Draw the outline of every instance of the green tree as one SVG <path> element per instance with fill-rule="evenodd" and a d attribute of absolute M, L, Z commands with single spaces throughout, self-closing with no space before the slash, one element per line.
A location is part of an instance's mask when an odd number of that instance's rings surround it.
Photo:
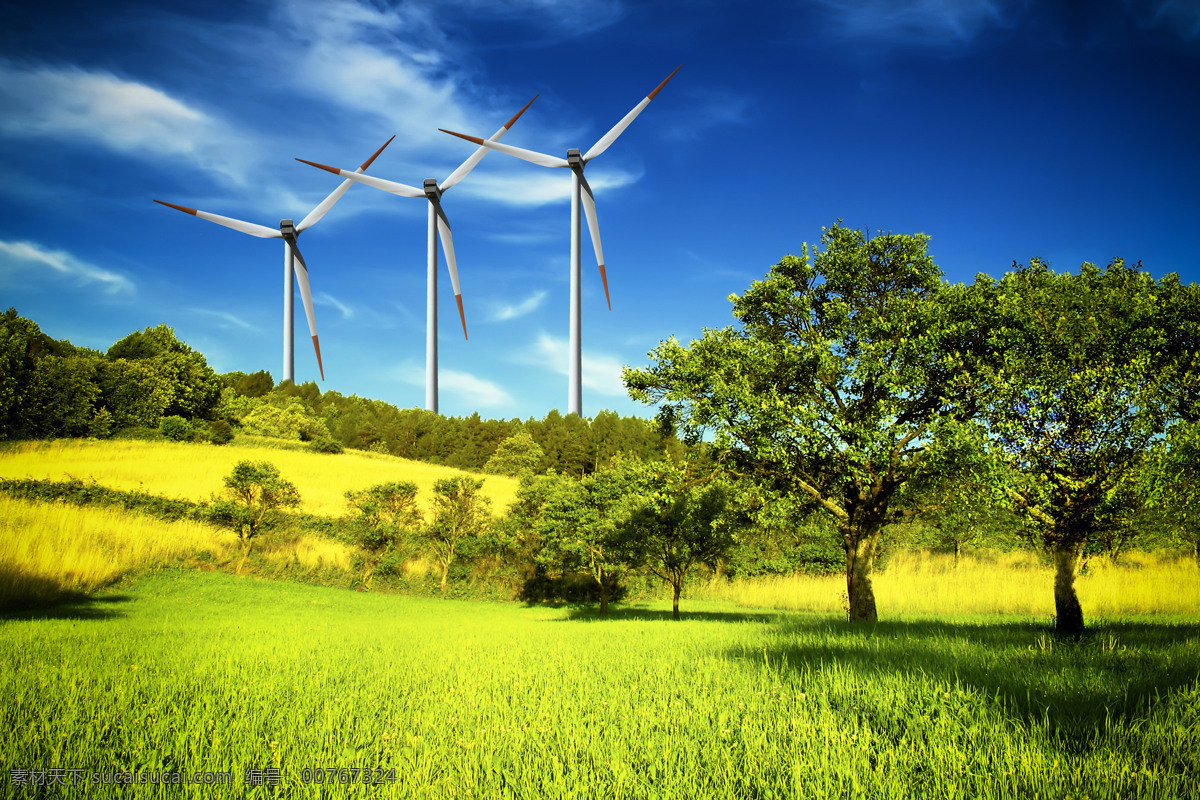
<path fill-rule="evenodd" d="M 250 552 L 254 539 L 273 522 L 279 509 L 300 506 L 300 496 L 295 486 L 280 475 L 278 468 L 269 462 L 242 460 L 237 463 L 229 475 L 224 478 L 225 491 L 231 501 L 214 503 L 214 514 L 218 520 L 230 525 L 237 532 L 242 548 L 243 555 L 238 568 L 239 573 Z"/>
<path fill-rule="evenodd" d="M 693 442 L 710 429 L 722 458 L 733 473 L 760 481 L 797 511 L 811 501 L 836 521 L 844 553 L 850 620 L 873 621 L 877 615 L 871 579 L 876 551 L 884 526 L 907 519 L 921 510 L 914 500 L 944 467 L 957 442 L 953 422 L 970 417 L 968 365 L 975 350 L 975 326 L 962 288 L 946 286 L 927 251 L 925 235 L 866 235 L 838 224 L 823 231 L 823 251 L 805 245 L 803 257 L 787 256 L 743 294 L 730 296 L 740 326 L 706 331 L 686 348 L 670 338 L 650 353 L 652 367 L 624 370 L 624 381 L 633 399 L 661 405 L 661 419 L 682 429 Z"/>
<path fill-rule="evenodd" d="M 1001 487 L 1010 504 L 1030 521 L 1040 544 L 1054 557 L 1056 628 L 1060 633 L 1081 633 L 1085 619 L 1073 584 L 1081 556 L 1099 534 L 1125 524 L 1141 499 L 1133 488 L 1149 445 L 1179 413 L 1174 398 L 1195 381 L 1197 337 L 1179 339 L 1164 310 L 1194 321 L 1200 318 L 1196 292 L 1182 291 L 1173 275 L 1161 282 L 1117 259 L 1104 270 L 1085 263 L 1077 274 L 1056 273 L 1036 259 L 1027 266 L 1016 266 L 998 282 L 981 275 L 974 286 L 981 299 L 979 324 L 988 331 L 993 356 L 978 370 L 980 406 L 993 446 L 1010 468 Z M 1191 303 L 1191 310 L 1172 306 Z"/>
<path fill-rule="evenodd" d="M 1200 570 L 1200 423 L 1179 422 L 1172 427 L 1163 441 L 1158 443 L 1149 461 L 1145 477 L 1150 505 L 1163 516 L 1167 531 L 1167 543 L 1186 547 L 1193 555 Z"/>
<path fill-rule="evenodd" d="M 586 574 L 597 584 L 601 615 L 606 615 L 621 578 L 630 570 L 638 558 L 636 545 L 630 533 L 628 522 L 636 503 L 637 476 L 626 464 L 615 468 L 605 469 L 577 479 L 559 475 L 542 488 L 544 494 L 536 526 L 540 546 L 537 557 L 545 567 L 555 567 Z"/>
<path fill-rule="evenodd" d="M 693 568 L 699 563 L 716 563 L 733 545 L 734 541 L 726 514 L 728 499 L 727 489 L 710 475 L 701 475 L 667 461 L 642 462 L 636 466 L 643 494 L 629 520 L 627 530 L 641 562 L 649 571 L 671 586 L 673 593 L 672 619 L 680 620 L 679 603 L 683 586 Z"/>
<path fill-rule="evenodd" d="M 111 414 L 113 427 L 117 429 L 134 427 L 157 428 L 162 416 L 171 403 L 172 391 L 169 380 L 154 360 L 128 360 L 120 358 L 102 360 L 97 363 L 96 380 L 100 388 L 100 402 Z"/>
<path fill-rule="evenodd" d="M 455 561 L 463 541 L 469 538 L 478 538 L 485 534 L 491 523 L 490 499 L 482 494 L 483 481 L 466 476 L 436 480 L 434 486 L 433 521 L 421 531 L 421 535 L 434 557 L 441 571 L 440 589 L 443 593 L 447 590 L 450 565 Z"/>
<path fill-rule="evenodd" d="M 533 439 L 529 432 L 522 429 L 502 441 L 484 467 L 484 472 L 506 475 L 515 477 L 527 472 L 531 473 L 539 466 L 545 456 L 543 450 Z"/>
<path fill-rule="evenodd" d="M 173 330 L 163 323 L 155 327 L 132 333 L 112 345 L 107 352 L 108 358 L 153 362 L 170 387 L 170 399 L 163 413 L 188 418 L 208 418 L 220 399 L 221 381 L 207 363 L 204 356 L 176 338 Z"/>

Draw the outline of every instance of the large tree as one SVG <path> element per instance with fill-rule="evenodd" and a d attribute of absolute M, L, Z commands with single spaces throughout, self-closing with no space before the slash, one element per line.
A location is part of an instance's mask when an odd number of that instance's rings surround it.
<path fill-rule="evenodd" d="M 912 500 L 944 467 L 957 439 L 955 422 L 970 416 L 969 377 L 976 336 L 965 288 L 947 286 L 927 252 L 925 235 L 867 235 L 839 224 L 824 230 L 821 249 L 805 246 L 802 257 L 787 256 L 743 294 L 730 296 L 739 326 L 706 331 L 687 347 L 670 338 L 650 353 L 653 366 L 623 373 L 632 398 L 660 405 L 663 417 L 697 439 L 709 428 L 728 463 L 738 474 L 761 481 L 797 509 L 808 498 L 836 521 L 844 552 L 850 620 L 872 621 L 877 615 L 871 578 L 875 553 L 884 526 L 907 518 L 919 510 Z"/>
<path fill-rule="evenodd" d="M 1074 582 L 1079 560 L 1090 540 L 1125 523 L 1141 499 L 1134 489 L 1150 444 L 1183 412 L 1180 400 L 1195 394 L 1198 308 L 1196 287 L 1181 286 L 1173 275 L 1160 282 L 1117 259 L 1104 270 L 1085 263 L 1077 274 L 1056 273 L 1035 259 L 1027 266 L 1016 266 L 998 282 L 981 275 L 976 282 L 981 326 L 988 331 L 991 354 L 978 372 L 981 410 L 994 450 L 1008 462 L 1010 477 L 1001 488 L 1013 507 L 1028 518 L 1056 565 L 1054 588 L 1057 631 L 1078 634 L 1085 625 Z"/>
<path fill-rule="evenodd" d="M 436 560 L 441 571 L 440 589 L 443 593 L 447 590 L 449 570 L 465 540 L 482 536 L 491 524 L 490 499 L 482 494 L 483 481 L 466 476 L 436 480 L 434 486 L 433 521 L 419 532 Z"/>

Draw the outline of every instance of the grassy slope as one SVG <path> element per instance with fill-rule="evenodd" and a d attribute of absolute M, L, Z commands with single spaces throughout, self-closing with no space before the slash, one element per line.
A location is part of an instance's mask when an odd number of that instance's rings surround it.
<path fill-rule="evenodd" d="M 336 797 L 691 797 L 1004 798 L 1008 797 L 1175 798 L 1194 796 L 1200 769 L 1200 625 L 1110 625 L 1081 643 L 1052 643 L 1026 625 L 950 621 L 850 626 L 831 616 L 750 612 L 711 602 L 683 623 L 670 623 L 666 606 L 623 608 L 608 622 L 570 610 L 401 598 L 190 572 L 164 571 L 82 604 L 0 623 L 0 725 L 22 735 L 0 737 L 0 778 L 11 793 L 10 769 L 68 766 L 101 772 L 136 770 L 230 770 L 236 789 L 138 787 L 138 797 L 277 796 L 244 785 L 245 769 L 279 767 L 288 783 L 285 797 L 317 797 L 321 787 L 300 784 L 300 769 L 319 767 L 394 767 L 396 780 L 377 787 L 337 787 Z"/>
<path fill-rule="evenodd" d="M 238 460 L 268 460 L 278 467 L 282 475 L 297 486 L 307 513 L 338 517 L 346 512 L 345 491 L 387 482 L 412 481 L 419 486 L 418 500 L 429 510 L 433 484 L 438 479 L 464 474 L 461 470 L 371 453 L 350 450 L 336 456 L 288 449 L 269 449 L 240 441 L 224 446 L 165 442 L 74 440 L 20 443 L 0 450 L 0 477 L 62 480 L 66 477 L 95 480 L 99 485 L 122 490 L 144 490 L 162 496 L 199 501 L 223 490 L 222 480 Z M 494 514 L 502 514 L 513 500 L 519 482 L 505 476 L 477 475 L 485 480 L 483 493 L 491 499 Z"/>

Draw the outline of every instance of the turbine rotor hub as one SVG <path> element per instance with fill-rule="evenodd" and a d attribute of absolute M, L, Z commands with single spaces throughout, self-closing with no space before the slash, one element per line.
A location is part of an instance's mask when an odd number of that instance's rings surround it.
<path fill-rule="evenodd" d="M 280 230 L 284 237 L 293 236 L 298 234 L 292 219 L 284 219 L 280 221 Z"/>
<path fill-rule="evenodd" d="M 582 170 L 584 163 L 579 149 L 569 149 L 567 152 L 567 160 L 570 168 L 577 171 Z"/>
<path fill-rule="evenodd" d="M 429 178 L 424 180 L 423 189 L 427 197 L 433 201 L 438 201 L 441 195 L 441 191 L 438 185 L 438 181 L 435 179 Z"/>

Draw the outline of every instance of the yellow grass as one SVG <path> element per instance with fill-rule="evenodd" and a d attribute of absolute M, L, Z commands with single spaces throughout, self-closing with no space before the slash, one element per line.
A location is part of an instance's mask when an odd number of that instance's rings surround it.
<path fill-rule="evenodd" d="M 1003 614 L 1047 619 L 1054 616 L 1052 569 L 1029 554 L 1012 554 L 991 562 L 964 556 L 956 569 L 952 557 L 922 553 L 900 553 L 891 558 L 886 568 L 876 572 L 873 582 L 880 618 L 894 620 L 908 616 Z M 1159 614 L 1200 616 L 1200 572 L 1190 560 L 1168 561 L 1132 556 L 1117 564 L 1093 561 L 1075 581 L 1085 618 Z M 789 576 L 738 580 L 721 584 L 697 584 L 686 591 L 692 598 L 728 601 L 747 606 L 836 613 L 845 609 L 845 577 L 839 576 Z"/>
<path fill-rule="evenodd" d="M 88 593 L 109 584 L 131 571 L 170 563 L 191 555 L 205 553 L 222 560 L 237 548 L 235 534 L 193 521 L 166 522 L 113 509 L 82 508 L 68 505 L 37 503 L 0 497 L 0 609 L 19 601 L 50 599 L 63 592 Z"/>
<path fill-rule="evenodd" d="M 318 515 L 340 516 L 348 511 L 344 492 L 386 482 L 411 481 L 418 485 L 418 500 L 427 511 L 431 508 L 434 481 L 463 474 L 461 470 L 378 454 L 352 451 L 334 455 L 233 444 L 220 447 L 211 445 L 165 442 L 74 440 L 57 440 L 49 442 L 27 442 L 0 450 L 0 478 L 63 480 L 69 477 L 95 481 L 102 486 L 122 490 L 140 490 L 167 497 L 199 501 L 223 490 L 223 479 L 239 460 L 267 460 L 296 485 L 302 499 L 302 510 Z M 483 493 L 491 499 L 493 514 L 502 515 L 514 499 L 518 484 L 515 479 L 493 475 L 477 475 L 485 480 Z"/>

